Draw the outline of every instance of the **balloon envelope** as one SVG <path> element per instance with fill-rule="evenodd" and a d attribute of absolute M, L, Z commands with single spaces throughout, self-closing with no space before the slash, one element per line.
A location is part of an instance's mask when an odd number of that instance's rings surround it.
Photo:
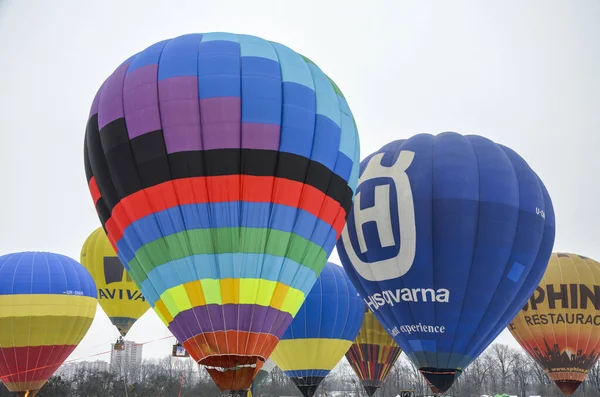
<path fill-rule="evenodd" d="M 141 293 L 124 268 L 116 254 L 103 229 L 100 227 L 90 234 L 82 247 L 80 260 L 82 265 L 91 273 L 98 290 L 98 302 L 113 324 L 120 332 L 121 336 L 125 337 L 131 327 L 150 307 Z"/>
<path fill-rule="evenodd" d="M 567 253 L 553 253 L 543 278 L 528 302 L 508 327 L 511 333 L 532 358 L 536 360 L 565 395 L 572 395 L 586 378 L 589 371 L 595 364 L 600 356 L 600 263 L 584 256 Z"/>
<path fill-rule="evenodd" d="M 223 33 L 189 34 L 154 44 L 121 64 L 101 87 L 93 103 L 87 127 L 84 152 L 87 180 L 99 216 L 122 263 L 153 309 L 195 360 L 204 365 L 220 388 L 244 395 L 261 364 L 268 358 L 316 280 L 343 227 L 351 203 L 358 173 L 359 145 L 353 116 L 341 91 L 315 64 L 285 46 L 252 36 Z"/>
<path fill-rule="evenodd" d="M 347 225 L 338 243 L 338 252 L 348 274 L 371 309 L 390 334 L 427 379 L 441 392 L 445 392 L 464 368 L 488 346 L 523 306 L 543 275 L 554 241 L 554 214 L 550 198 L 541 180 L 520 156 L 510 149 L 479 136 L 444 133 L 437 135 L 421 134 L 405 140 L 393 141 L 361 162 L 359 185 Z"/>
<path fill-rule="evenodd" d="M 381 386 L 385 380 L 389 372 L 397 360 L 401 353 L 401 349 L 387 332 L 368 308 L 366 308 L 364 319 L 360 330 L 354 342 L 346 354 L 346 358 L 360 380 L 367 393 L 368 396 L 372 396 Z"/>
<path fill-rule="evenodd" d="M 0 256 L 0 378 L 9 390 L 22 395 L 32 395 L 38 391 L 67 358 L 87 333 L 96 312 L 97 295 L 94 281 L 86 269 L 74 260 L 63 255 L 44 252 L 23 252 Z"/>
<path fill-rule="evenodd" d="M 277 365 L 294 383 L 305 397 L 312 397 L 320 383 L 343 357 L 356 337 L 363 321 L 365 306 L 341 266 L 328 262 L 304 303 L 272 354 L 272 359 Z"/>

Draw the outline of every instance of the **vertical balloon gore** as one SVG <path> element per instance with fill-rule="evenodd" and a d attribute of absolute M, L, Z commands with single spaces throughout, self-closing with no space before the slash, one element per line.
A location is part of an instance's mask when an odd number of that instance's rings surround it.
<path fill-rule="evenodd" d="M 357 130 L 347 102 L 337 85 L 310 60 L 280 44 L 252 36 L 220 32 L 185 35 L 154 44 L 123 62 L 103 84 L 93 101 L 86 130 L 84 152 L 87 181 L 99 217 L 125 269 L 159 317 L 196 361 L 219 369 L 209 371 L 223 390 L 246 390 L 262 364 L 268 358 L 317 279 L 344 226 L 356 186 L 360 156 Z"/>

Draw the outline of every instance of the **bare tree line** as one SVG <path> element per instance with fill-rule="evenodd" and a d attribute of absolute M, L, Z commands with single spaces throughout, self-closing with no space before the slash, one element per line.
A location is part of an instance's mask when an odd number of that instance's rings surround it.
<path fill-rule="evenodd" d="M 63 371 L 61 375 L 52 377 L 37 397 L 217 397 L 221 395 L 205 370 L 199 367 L 190 359 L 181 359 L 166 357 L 161 359 L 145 360 L 142 365 L 116 371 L 98 370 L 82 363 L 67 374 Z M 563 397 L 562 393 L 549 379 L 542 369 L 520 349 L 515 349 L 503 344 L 493 344 L 465 370 L 447 394 L 458 397 L 476 397 L 506 393 L 520 397 L 535 395 L 546 397 Z M 396 397 L 401 390 L 414 390 L 416 396 L 431 395 L 430 391 L 421 374 L 403 354 L 391 371 L 385 383 L 375 396 L 380 397 Z M 318 392 L 318 396 L 362 397 L 366 395 L 359 381 L 345 358 L 324 380 Z M 292 382 L 276 367 L 262 384 L 255 389 L 255 397 L 301 396 Z M 579 388 L 573 397 L 597 397 L 600 393 L 600 365 L 596 365 L 589 374 L 586 382 Z M 0 397 L 8 397 L 12 395 L 3 387 L 0 391 Z"/>

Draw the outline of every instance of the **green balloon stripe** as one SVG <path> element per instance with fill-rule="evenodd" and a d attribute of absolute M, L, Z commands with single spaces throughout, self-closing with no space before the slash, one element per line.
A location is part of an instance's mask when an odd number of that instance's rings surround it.
<path fill-rule="evenodd" d="M 266 254 L 290 259 L 313 270 L 316 274 L 320 273 L 327 259 L 328 255 L 323 248 L 294 233 L 265 228 L 239 228 L 197 229 L 187 230 L 157 239 L 143 246 L 135 253 L 135 257 L 129 263 L 129 273 L 136 282 L 140 283 L 147 278 L 147 274 L 153 269 L 166 263 L 194 255 L 207 254 L 241 253 L 256 254 Z"/>

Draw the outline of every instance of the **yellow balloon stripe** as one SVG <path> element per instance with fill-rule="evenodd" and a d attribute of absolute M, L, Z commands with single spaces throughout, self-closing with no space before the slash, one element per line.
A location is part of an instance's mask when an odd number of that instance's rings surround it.
<path fill-rule="evenodd" d="M 38 381 L 14 382 L 3 382 L 9 391 L 13 391 L 34 390 L 38 390 L 43 387 L 47 380 L 46 379 Z"/>
<path fill-rule="evenodd" d="M 206 304 L 215 304 L 222 305 L 222 299 L 221 284 L 219 279 L 202 279 L 201 282 L 202 287 L 202 291 L 205 297 Z M 174 287 L 174 289 L 179 287 Z M 164 292 L 169 292 L 168 290 Z M 165 295 L 165 293 L 161 297 Z"/>
<path fill-rule="evenodd" d="M 381 324 L 370 310 L 365 311 L 365 318 L 358 334 L 354 342 L 357 344 L 374 345 L 394 347 L 399 347 L 394 340 Z"/>
<path fill-rule="evenodd" d="M 353 342 L 347 340 L 323 338 L 308 338 L 306 339 L 288 339 L 280 341 L 271 356 L 273 360 L 282 371 L 313 370 L 331 370 L 336 366 L 340 359 L 348 350 Z"/>
<path fill-rule="evenodd" d="M 155 311 L 158 316 L 164 324 L 168 326 L 173 320 L 173 316 L 170 315 L 169 311 L 165 305 L 162 300 L 158 300 L 155 305 Z"/>
<path fill-rule="evenodd" d="M 305 298 L 303 292 L 278 282 L 262 279 L 229 279 L 204 279 L 176 286 L 166 290 L 155 304 L 158 314 L 162 321 L 167 324 L 171 322 L 176 315 L 183 311 L 196 307 L 213 304 L 221 305 L 228 304 L 245 304 L 267 306 L 289 313 L 293 316 L 297 313 Z"/>
<path fill-rule="evenodd" d="M 71 295 L 37 294 L 19 294 L 15 295 L 0 295 L 0 319 L 4 318 L 46 316 L 78 317 L 93 318 L 96 311 L 96 299 L 91 297 Z"/>
<path fill-rule="evenodd" d="M 0 348 L 15 347 L 57 346 L 64 345 L 77 345 L 85 335 L 93 320 L 93 316 L 59 315 L 38 315 L 30 317 L 19 316 L 15 317 L 4 316 L 0 318 Z"/>
<path fill-rule="evenodd" d="M 393 339 L 387 332 L 379 322 L 371 311 L 366 311 L 362 326 L 355 340 L 355 344 L 372 344 L 382 346 L 398 347 L 398 346 Z"/>

